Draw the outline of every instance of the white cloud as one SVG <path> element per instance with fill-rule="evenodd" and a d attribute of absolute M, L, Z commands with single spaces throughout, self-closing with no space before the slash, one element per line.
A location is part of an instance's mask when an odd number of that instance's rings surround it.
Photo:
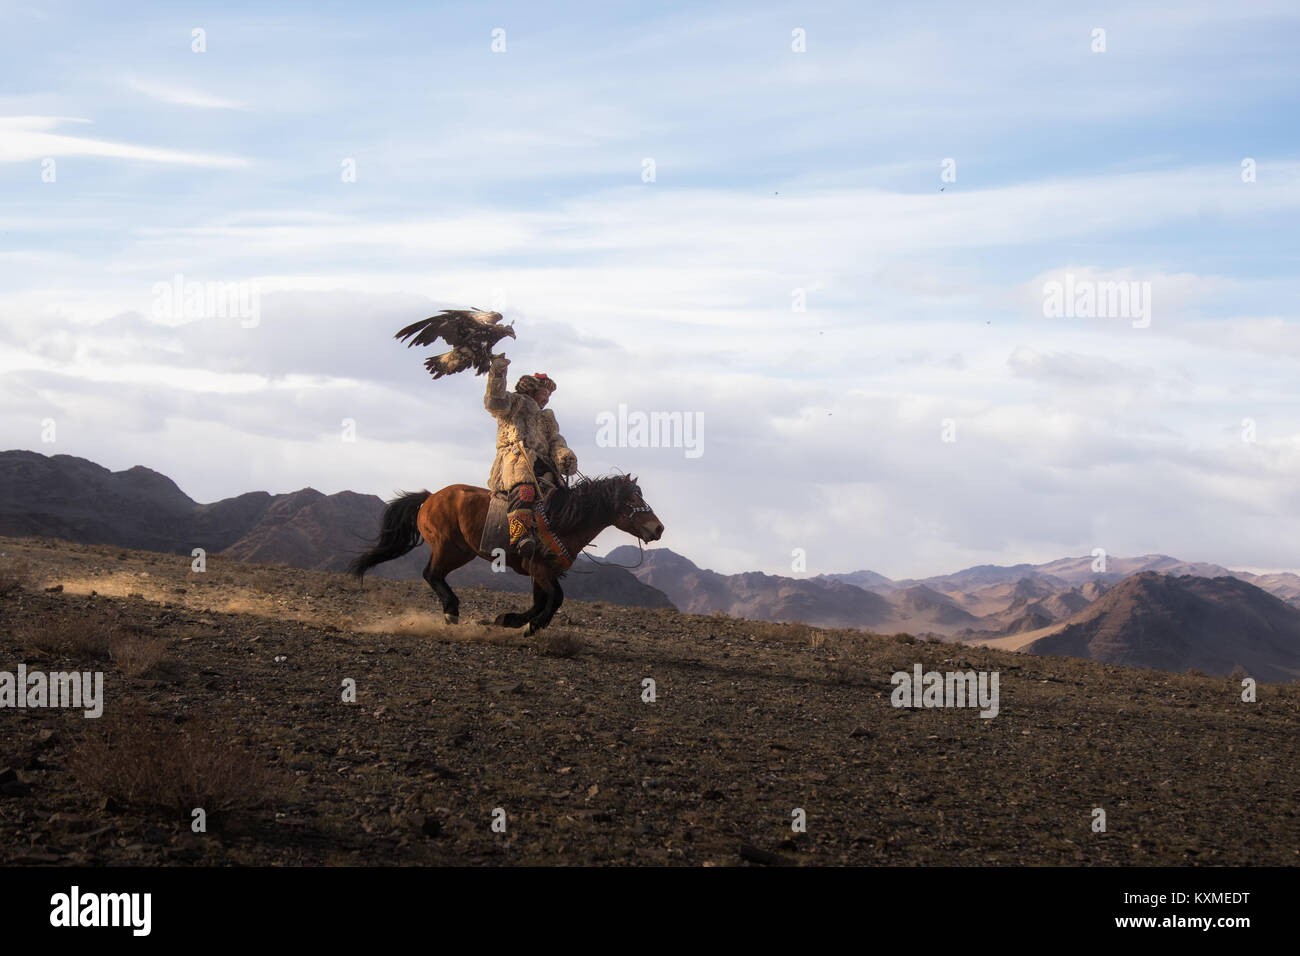
<path fill-rule="evenodd" d="M 89 121 L 47 116 L 0 116 L 0 162 L 22 162 L 39 160 L 49 157 L 84 156 L 136 160 L 157 163 L 220 168 L 240 168 L 250 165 L 249 160 L 236 156 L 196 153 L 72 136 L 49 132 L 63 123 Z"/>
<path fill-rule="evenodd" d="M 231 100 L 184 87 L 169 81 L 150 80 L 132 76 L 126 78 L 125 83 L 130 88 L 160 102 L 206 109 L 233 110 L 243 110 L 247 108 L 244 104 Z"/>

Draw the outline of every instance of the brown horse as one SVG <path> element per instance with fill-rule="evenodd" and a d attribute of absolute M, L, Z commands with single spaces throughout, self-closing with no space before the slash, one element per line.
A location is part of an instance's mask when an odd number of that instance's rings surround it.
<path fill-rule="evenodd" d="M 388 504 L 379 536 L 373 547 L 353 560 L 347 570 L 361 580 L 369 568 L 409 553 L 424 539 L 432 551 L 423 576 L 440 600 L 447 623 L 459 623 L 459 599 L 446 583 L 446 575 L 477 557 L 492 561 L 494 555 L 478 550 L 491 499 L 489 489 L 457 483 L 434 493 L 425 491 L 400 495 Z M 557 487 L 544 502 L 547 525 L 572 557 L 577 555 L 605 528 L 613 526 L 645 542 L 659 540 L 665 528 L 644 500 L 635 476 L 620 475 L 596 479 L 583 479 L 568 487 Z M 532 577 L 534 605 L 523 613 L 502 612 L 493 623 L 508 627 L 524 627 L 527 636 L 547 626 L 565 597 L 558 581 L 564 572 L 543 561 L 524 562 L 510 549 L 504 555 L 505 562 L 515 573 Z"/>

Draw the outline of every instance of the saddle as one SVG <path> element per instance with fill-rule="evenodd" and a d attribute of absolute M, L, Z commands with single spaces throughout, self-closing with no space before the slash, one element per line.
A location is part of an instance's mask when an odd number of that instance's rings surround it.
<path fill-rule="evenodd" d="M 514 552 L 509 543 L 510 538 L 507 513 L 507 499 L 505 493 L 494 493 L 491 499 L 479 548 L 480 552 L 490 558 L 498 547 L 509 554 Z M 551 488 L 535 508 L 538 536 L 550 554 L 551 559 L 563 570 L 567 570 L 573 560 L 558 538 L 549 528 L 546 518 L 546 506 L 555 489 Z"/>

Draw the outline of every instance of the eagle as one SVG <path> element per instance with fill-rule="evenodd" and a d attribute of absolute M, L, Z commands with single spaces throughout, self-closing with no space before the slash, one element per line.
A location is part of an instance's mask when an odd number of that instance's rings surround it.
<path fill-rule="evenodd" d="M 468 310 L 444 310 L 436 315 L 409 325 L 396 333 L 395 338 L 403 342 L 409 338 L 408 347 L 432 345 L 439 337 L 452 346 L 451 350 L 429 358 L 423 363 L 434 379 L 474 367 L 478 376 L 489 371 L 493 355 L 492 348 L 502 337 L 516 338 L 512 324 L 498 325 L 502 319 L 501 313 L 472 309 Z"/>

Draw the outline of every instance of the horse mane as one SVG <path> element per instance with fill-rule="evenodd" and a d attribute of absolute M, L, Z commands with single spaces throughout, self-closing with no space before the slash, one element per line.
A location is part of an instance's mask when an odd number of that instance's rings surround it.
<path fill-rule="evenodd" d="M 612 513 L 617 504 L 620 490 L 624 485 L 635 482 L 635 478 L 624 473 L 596 478 L 581 478 L 568 487 L 559 486 L 546 499 L 545 506 L 547 523 L 554 532 L 563 534 L 576 530 L 588 520 L 594 512 L 607 510 Z"/>

